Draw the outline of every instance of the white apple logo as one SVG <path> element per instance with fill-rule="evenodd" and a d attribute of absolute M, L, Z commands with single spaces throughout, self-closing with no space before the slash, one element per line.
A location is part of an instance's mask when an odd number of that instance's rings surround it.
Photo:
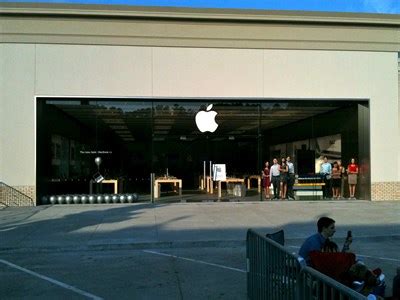
<path fill-rule="evenodd" d="M 200 111 L 196 114 L 195 119 L 196 124 L 198 128 L 201 132 L 207 132 L 205 131 L 213 132 L 217 129 L 218 125 L 215 121 L 215 116 L 216 118 L 217 112 L 215 111 L 211 111 L 213 104 L 210 104 L 206 109 L 206 111 Z"/>

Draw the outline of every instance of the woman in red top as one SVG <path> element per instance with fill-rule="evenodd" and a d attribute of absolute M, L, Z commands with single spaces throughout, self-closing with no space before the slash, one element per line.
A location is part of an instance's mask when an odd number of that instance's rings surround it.
<path fill-rule="evenodd" d="M 358 166 L 355 162 L 355 160 L 356 159 L 352 158 L 350 163 L 348 166 L 347 171 L 348 175 L 349 193 L 349 198 L 351 199 L 355 199 L 355 190 L 357 183 L 357 177 L 359 170 Z"/>
<path fill-rule="evenodd" d="M 262 173 L 264 187 L 265 193 L 265 198 L 269 200 L 270 198 L 270 190 L 269 192 L 271 182 L 270 179 L 270 172 L 269 163 L 267 160 L 265 163 L 265 167 Z"/>

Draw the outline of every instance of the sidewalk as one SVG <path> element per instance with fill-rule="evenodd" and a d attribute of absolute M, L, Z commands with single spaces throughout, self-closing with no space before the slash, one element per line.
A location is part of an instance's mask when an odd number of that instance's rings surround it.
<path fill-rule="evenodd" d="M 302 240 L 316 230 L 316 220 L 324 214 L 336 220 L 337 226 L 336 239 L 343 238 L 348 230 L 353 230 L 354 240 L 367 239 L 400 239 L 400 202 L 339 201 L 319 202 L 308 202 L 194 203 L 162 204 L 141 203 L 126 205 L 62 205 L 0 209 L 0 250 L 17 251 L 29 248 L 42 249 L 71 249 L 128 247 L 137 248 L 153 246 L 162 247 L 186 246 L 226 243 L 244 243 L 247 229 L 251 228 L 264 232 L 269 232 L 283 228 L 288 240 Z"/>

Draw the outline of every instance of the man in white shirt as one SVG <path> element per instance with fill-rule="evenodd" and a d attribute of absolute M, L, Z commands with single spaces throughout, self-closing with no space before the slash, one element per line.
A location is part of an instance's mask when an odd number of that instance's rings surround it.
<path fill-rule="evenodd" d="M 332 166 L 328 161 L 327 157 L 325 155 L 324 157 L 324 162 L 321 164 L 320 173 L 325 184 L 325 185 L 323 188 L 323 198 L 325 199 L 330 198 L 331 192 L 331 182 Z"/>
<path fill-rule="evenodd" d="M 275 157 L 273 160 L 273 164 L 270 169 L 270 178 L 273 185 L 274 200 L 275 199 L 279 199 L 280 187 L 280 164 L 279 166 L 278 161 Z"/>
<path fill-rule="evenodd" d="M 289 155 L 286 159 L 286 163 L 288 167 L 288 175 L 287 190 L 288 198 L 293 200 L 295 199 L 294 197 L 293 186 L 295 182 L 295 176 L 294 165 L 291 161 L 291 157 Z"/>

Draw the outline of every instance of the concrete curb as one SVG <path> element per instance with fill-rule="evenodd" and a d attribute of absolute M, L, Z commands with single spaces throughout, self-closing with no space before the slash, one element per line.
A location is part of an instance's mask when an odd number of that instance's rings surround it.
<path fill-rule="evenodd" d="M 33 252 L 48 253 L 55 252 L 96 251 L 119 250 L 133 250 L 156 249 L 168 249 L 191 248 L 223 248 L 246 247 L 246 240 L 204 240 L 202 241 L 163 241 L 157 242 L 153 241 L 145 242 L 124 242 L 124 241 L 108 243 L 100 242 L 102 243 L 91 242 L 83 246 L 48 246 L 26 247 L 0 247 L 0 254 L 4 252 L 11 253 L 26 253 Z M 391 240 L 400 240 L 400 235 L 390 235 L 388 236 L 366 236 L 358 237 L 354 240 L 367 241 L 371 241 L 372 238 L 375 242 Z M 301 244 L 304 240 L 304 238 L 290 238 L 285 240 L 285 244 L 289 246 L 294 244 L 297 245 Z M 335 239 L 336 241 L 341 242 L 345 239 L 340 237 Z"/>

